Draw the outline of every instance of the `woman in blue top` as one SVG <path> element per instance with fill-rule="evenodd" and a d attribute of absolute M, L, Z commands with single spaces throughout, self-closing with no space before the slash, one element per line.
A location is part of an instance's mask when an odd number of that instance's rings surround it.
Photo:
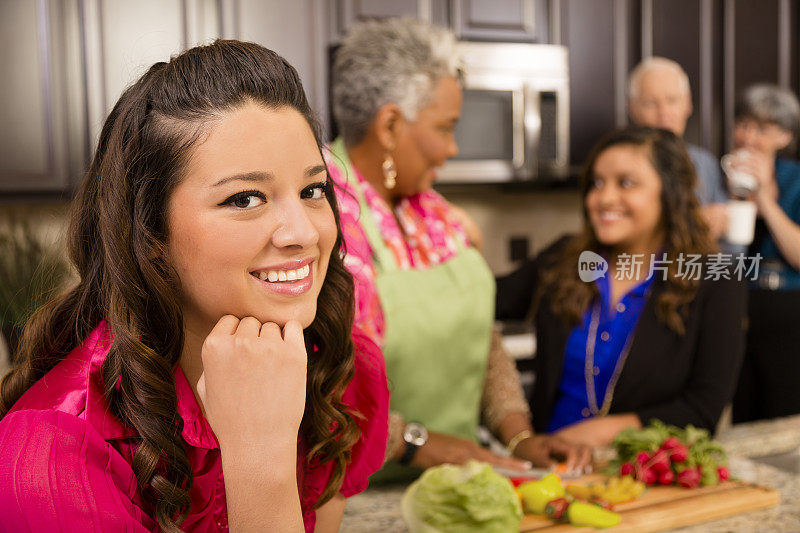
<path fill-rule="evenodd" d="M 748 255 L 760 253 L 762 257 L 758 279 L 750 286 L 749 323 L 745 360 L 734 406 L 734 421 L 745 421 L 800 413 L 800 395 L 797 391 L 797 383 L 800 378 L 800 360 L 797 356 L 800 343 L 800 224 L 800 163 L 777 156 L 789 146 L 800 125 L 800 103 L 791 91 L 774 85 L 758 84 L 746 89 L 737 105 L 733 137 L 735 154 L 746 153 L 746 157 L 734 155 L 735 168 L 743 170 L 756 178 L 760 185 L 753 197 L 760 217 L 755 239 Z"/>
<path fill-rule="evenodd" d="M 556 433 L 566 440 L 595 446 L 608 444 L 622 428 L 642 426 L 654 418 L 680 426 L 691 424 L 713 430 L 734 389 L 743 352 L 746 287 L 719 261 L 693 191 L 697 175 L 682 142 L 669 131 L 647 128 L 633 128 L 610 133 L 599 142 L 588 161 L 582 187 L 585 221 L 582 233 L 562 239 L 515 272 L 498 280 L 498 319 L 534 317 L 537 335 L 536 376 L 531 403 L 535 430 Z"/>

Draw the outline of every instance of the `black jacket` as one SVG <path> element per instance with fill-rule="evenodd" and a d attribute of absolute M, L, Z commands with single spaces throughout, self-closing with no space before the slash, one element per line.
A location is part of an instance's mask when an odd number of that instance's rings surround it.
<path fill-rule="evenodd" d="M 691 424 L 713 430 L 725 406 L 732 398 L 743 356 L 745 332 L 747 290 L 744 282 L 736 280 L 702 281 L 685 321 L 686 333 L 680 337 L 656 318 L 655 304 L 664 284 L 657 278 L 637 324 L 631 350 L 619 378 L 609 413 L 636 413 L 644 425 L 653 418 L 681 427 Z M 545 289 L 534 320 L 537 338 L 537 352 L 534 365 L 536 375 L 530 403 L 536 432 L 545 432 L 553 410 L 562 373 L 566 344 L 572 327 L 553 313 L 550 303 L 553 295 Z M 567 242 L 568 237 L 561 239 L 534 259 L 530 259 L 514 272 L 497 280 L 497 318 L 501 320 L 522 320 L 529 314 L 534 293 L 538 288 L 542 270 L 548 266 Z"/>

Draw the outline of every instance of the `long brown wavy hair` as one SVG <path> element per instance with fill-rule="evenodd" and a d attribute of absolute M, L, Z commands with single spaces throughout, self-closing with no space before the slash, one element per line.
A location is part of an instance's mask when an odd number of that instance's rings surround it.
<path fill-rule="evenodd" d="M 132 464 L 140 492 L 163 530 L 174 531 L 189 512 L 192 471 L 181 436 L 183 422 L 177 412 L 176 388 L 173 376 L 184 342 L 179 278 L 167 260 L 167 203 L 203 126 L 222 113 L 253 101 L 270 109 L 293 108 L 306 118 L 320 147 L 320 132 L 295 69 L 274 52 L 253 43 L 219 40 L 210 45 L 192 48 L 166 62 L 159 62 L 123 93 L 104 124 L 95 156 L 72 205 L 68 236 L 68 253 L 80 276 L 77 285 L 40 308 L 25 326 L 15 368 L 0 385 L 0 419 L 5 415 L 21 395 L 83 341 L 105 317 L 115 337 L 102 369 L 106 397 L 112 412 L 122 421 L 136 429 L 141 439 Z M 318 302 L 316 318 L 304 333 L 309 356 L 305 411 L 300 430 L 310 450 L 307 458 L 335 463 L 333 474 L 316 505 L 326 503 L 340 488 L 352 446 L 359 437 L 358 426 L 340 399 L 355 370 L 351 331 L 353 312 L 353 281 L 341 258 L 342 235 L 340 229 Z M 339 227 L 339 215 L 332 186 L 325 191 Z"/>
<path fill-rule="evenodd" d="M 586 198 L 593 186 L 595 164 L 600 155 L 612 146 L 626 145 L 645 149 L 651 164 L 661 179 L 661 227 L 664 233 L 663 251 L 668 255 L 667 278 L 656 302 L 656 312 L 659 319 L 678 335 L 685 333 L 685 317 L 699 287 L 699 281 L 685 276 L 679 276 L 677 259 L 680 253 L 706 255 L 715 251 L 715 245 L 710 239 L 708 227 L 703 218 L 694 191 L 697 180 L 695 169 L 683 141 L 667 130 L 642 127 L 632 127 L 608 133 L 595 145 L 584 167 L 581 184 L 581 194 L 583 199 L 584 219 L 582 231 L 570 240 L 556 259 L 542 273 L 542 289 L 536 296 L 534 307 L 539 305 L 544 290 L 552 291 L 551 306 L 555 313 L 570 324 L 577 324 L 591 303 L 599 295 L 595 284 L 582 282 L 578 276 L 578 257 L 583 250 L 591 250 L 601 255 L 612 252 L 598 240 L 586 211 Z"/>

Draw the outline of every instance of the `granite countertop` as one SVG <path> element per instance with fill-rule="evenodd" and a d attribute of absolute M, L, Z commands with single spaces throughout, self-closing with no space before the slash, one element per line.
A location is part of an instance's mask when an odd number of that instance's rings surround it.
<path fill-rule="evenodd" d="M 779 490 L 781 494 L 781 505 L 772 509 L 748 513 L 676 530 L 685 533 L 717 533 L 766 531 L 771 532 L 800 532 L 800 475 L 785 471 L 752 459 L 752 458 L 789 452 L 800 448 L 800 415 L 787 418 L 736 425 L 731 427 L 717 437 L 728 450 L 731 473 L 739 479 Z M 405 486 L 388 486 L 370 489 L 348 500 L 341 528 L 342 533 L 404 533 L 408 531 L 401 517 L 400 502 Z"/>

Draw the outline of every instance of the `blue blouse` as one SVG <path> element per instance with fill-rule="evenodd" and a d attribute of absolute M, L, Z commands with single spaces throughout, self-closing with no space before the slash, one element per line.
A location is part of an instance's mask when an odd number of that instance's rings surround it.
<path fill-rule="evenodd" d="M 646 279 L 632 289 L 612 309 L 608 275 L 595 281 L 600 295 L 600 318 L 596 334 L 594 357 L 594 382 L 597 408 L 601 408 L 607 388 L 615 367 L 628 338 L 634 331 L 640 315 L 647 300 L 647 293 L 654 277 Z M 584 420 L 590 416 L 585 374 L 586 348 L 593 305 L 583 315 L 582 322 L 573 329 L 566 344 L 563 371 L 553 411 L 548 427 L 548 432 L 554 432 L 565 426 Z"/>
<path fill-rule="evenodd" d="M 775 176 L 779 191 L 778 203 L 783 210 L 796 224 L 800 224 L 800 166 L 797 162 L 778 158 L 775 165 Z M 771 234 L 766 234 L 759 251 L 762 256 L 762 268 L 765 260 L 774 260 L 779 264 L 781 279 L 780 289 L 800 289 L 800 272 L 789 265 L 782 256 Z M 767 273 L 763 267 L 759 274 L 759 278 L 766 277 Z"/>

